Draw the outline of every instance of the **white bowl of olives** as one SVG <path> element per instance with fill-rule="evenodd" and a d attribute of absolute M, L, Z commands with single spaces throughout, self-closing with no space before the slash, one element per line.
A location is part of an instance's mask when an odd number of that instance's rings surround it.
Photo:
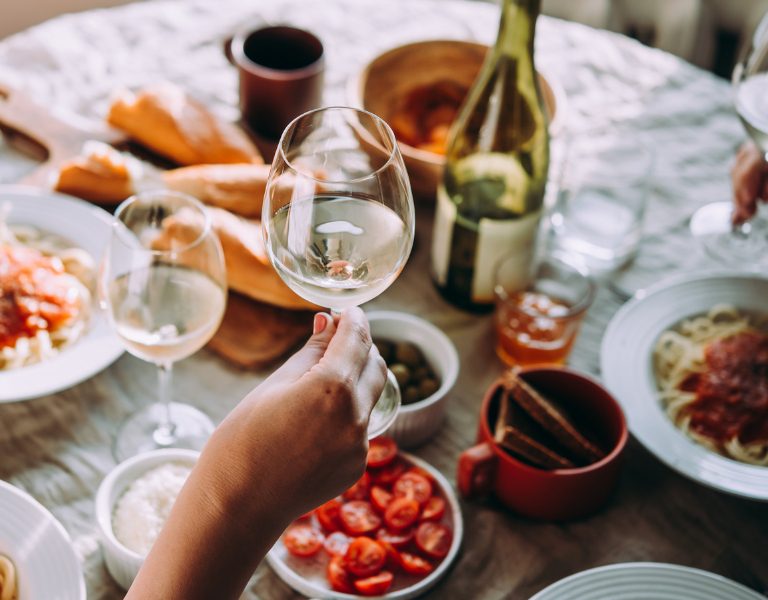
<path fill-rule="evenodd" d="M 398 416 L 385 434 L 394 438 L 401 447 L 413 447 L 423 443 L 436 434 L 443 422 L 445 414 L 447 395 L 455 383 L 459 370 L 459 359 L 454 345 L 441 330 L 424 319 L 405 313 L 394 311 L 374 311 L 367 314 L 373 340 L 397 380 L 401 390 L 402 402 Z"/>

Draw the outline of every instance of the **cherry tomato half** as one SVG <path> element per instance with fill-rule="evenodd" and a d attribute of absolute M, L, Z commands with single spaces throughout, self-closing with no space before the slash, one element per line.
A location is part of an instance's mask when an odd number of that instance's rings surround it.
<path fill-rule="evenodd" d="M 284 534 L 283 541 L 288 551 L 295 556 L 304 557 L 314 556 L 323 545 L 324 537 L 320 531 L 305 523 L 296 523 L 288 528 Z"/>
<path fill-rule="evenodd" d="M 433 479 L 431 474 L 426 470 L 421 467 L 417 466 L 412 466 L 406 471 L 409 473 L 414 473 L 419 475 L 423 477 L 428 480 L 432 485 Z"/>
<path fill-rule="evenodd" d="M 369 447 L 367 457 L 367 466 L 373 468 L 380 468 L 392 462 L 397 455 L 398 449 L 395 441 L 390 438 L 381 436 L 373 439 L 369 441 Z"/>
<path fill-rule="evenodd" d="M 326 536 L 323 546 L 326 552 L 331 556 L 344 556 L 350 544 L 350 538 L 342 532 L 338 531 Z"/>
<path fill-rule="evenodd" d="M 387 571 L 383 571 L 376 575 L 363 579 L 358 580 L 354 582 L 354 586 L 359 593 L 366 596 L 376 596 L 384 594 L 391 586 L 393 581 L 393 574 Z"/>
<path fill-rule="evenodd" d="M 425 575 L 431 572 L 434 568 L 431 563 L 417 555 L 405 552 L 400 552 L 400 562 L 403 569 L 408 573 L 415 575 Z"/>
<path fill-rule="evenodd" d="M 360 500 L 353 500 L 342 505 L 339 512 L 339 516 L 345 530 L 352 535 L 361 535 L 375 531 L 381 524 L 382 520 L 375 512 L 372 506 L 369 502 Z"/>
<path fill-rule="evenodd" d="M 387 507 L 393 499 L 393 494 L 382 487 L 374 484 L 370 491 L 370 499 L 373 506 L 379 513 L 384 513 Z"/>
<path fill-rule="evenodd" d="M 400 497 L 393 500 L 386 509 L 384 517 L 385 522 L 388 528 L 395 530 L 401 530 L 409 527 L 418 519 L 420 512 L 420 507 L 418 502 L 410 498 Z"/>
<path fill-rule="evenodd" d="M 406 529 L 402 531 L 392 531 L 386 528 L 382 528 L 377 531 L 376 537 L 377 541 L 390 543 L 396 549 L 403 548 L 413 540 L 415 532 L 413 528 Z"/>
<path fill-rule="evenodd" d="M 438 521 L 444 516 L 446 505 L 444 500 L 437 496 L 431 496 L 425 505 L 421 517 L 422 521 Z"/>
<path fill-rule="evenodd" d="M 326 576 L 332 589 L 345 593 L 354 593 L 355 591 L 350 573 L 346 570 L 345 565 L 344 558 L 340 556 L 333 556 L 330 560 L 326 568 Z"/>
<path fill-rule="evenodd" d="M 393 492 L 396 497 L 402 497 L 414 499 L 421 505 L 427 502 L 432 494 L 432 485 L 429 479 L 415 472 L 405 472 L 395 483 L 393 487 Z"/>
<path fill-rule="evenodd" d="M 369 491 L 371 483 L 371 479 L 369 473 L 365 471 L 359 480 L 343 493 L 343 498 L 349 500 L 367 500 L 369 495 Z"/>
<path fill-rule="evenodd" d="M 400 554 L 396 548 L 391 544 L 387 541 L 380 539 L 376 539 L 385 549 L 387 555 L 386 564 L 389 568 L 393 569 L 397 569 L 401 568 Z"/>
<path fill-rule="evenodd" d="M 342 505 L 341 501 L 337 499 L 333 499 L 315 509 L 315 513 L 321 525 L 326 532 L 332 532 L 340 530 L 342 526 L 339 516 L 340 509 Z"/>
<path fill-rule="evenodd" d="M 378 469 L 371 469 L 370 473 L 373 481 L 375 483 L 386 488 L 392 485 L 406 470 L 406 466 L 398 460 L 395 460 L 387 465 Z"/>
<path fill-rule="evenodd" d="M 446 556 L 451 546 L 452 538 L 452 534 L 451 530 L 444 526 L 430 521 L 425 521 L 418 526 L 415 537 L 416 544 L 420 551 L 433 558 L 442 558 Z"/>
<path fill-rule="evenodd" d="M 357 537 L 351 543 L 344 557 L 344 561 L 347 569 L 350 573 L 358 577 L 369 577 L 376 574 L 381 571 L 385 563 L 387 556 L 385 548 L 377 542 L 367 537 Z"/>

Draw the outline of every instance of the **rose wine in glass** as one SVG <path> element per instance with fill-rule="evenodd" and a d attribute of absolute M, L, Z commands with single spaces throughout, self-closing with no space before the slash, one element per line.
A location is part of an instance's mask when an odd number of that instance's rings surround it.
<path fill-rule="evenodd" d="M 262 223 L 269 256 L 278 273 L 288 286 L 301 297 L 336 312 L 364 303 L 381 294 L 400 274 L 411 251 L 414 235 L 414 207 L 406 170 L 392 131 L 384 121 L 369 112 L 346 107 L 330 107 L 304 113 L 288 125 L 280 140 L 268 181 L 263 208 Z M 371 415 L 368 428 L 369 438 L 381 434 L 395 418 L 400 402 L 400 392 L 393 375 L 389 371 L 387 384 Z"/>

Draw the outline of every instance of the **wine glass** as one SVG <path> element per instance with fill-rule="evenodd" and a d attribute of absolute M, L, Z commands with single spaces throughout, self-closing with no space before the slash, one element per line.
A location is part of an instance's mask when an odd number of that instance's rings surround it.
<path fill-rule="evenodd" d="M 294 292 L 313 303 L 330 308 L 333 313 L 361 304 L 381 294 L 399 275 L 411 251 L 414 237 L 414 207 L 408 176 L 392 130 L 380 117 L 366 111 L 344 107 L 327 107 L 307 112 L 290 123 L 281 136 L 267 183 L 262 215 L 262 223 L 268 254 L 279 275 Z M 400 391 L 392 373 L 388 371 L 387 384 L 371 415 L 367 432 L 371 438 L 383 432 L 394 419 L 400 404 Z"/>
<path fill-rule="evenodd" d="M 707 252 L 721 262 L 738 268 L 768 266 L 768 219 L 759 213 L 748 222 L 738 225 L 732 224 L 733 205 L 729 200 L 704 205 L 691 216 L 690 226 L 692 233 L 701 239 Z M 768 160 L 768 20 L 764 19 L 745 47 L 732 75 L 732 84 L 735 107 L 740 119 L 748 134 Z"/>
<path fill-rule="evenodd" d="M 129 353 L 158 366 L 158 401 L 133 415 L 122 425 L 114 444 L 114 454 L 119 461 L 144 451 L 167 447 L 201 449 L 213 429 L 213 423 L 204 413 L 189 405 L 171 402 L 171 376 L 173 363 L 193 354 L 211 338 L 221 322 L 226 302 L 226 279 L 223 252 L 204 207 L 193 197 L 170 191 L 155 191 L 138 194 L 124 201 L 116 210 L 109 242 L 100 268 L 99 285 L 102 304 L 115 331 Z"/>

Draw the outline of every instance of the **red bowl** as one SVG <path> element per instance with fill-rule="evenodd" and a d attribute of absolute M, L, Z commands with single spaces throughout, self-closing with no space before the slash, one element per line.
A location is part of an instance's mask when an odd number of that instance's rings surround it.
<path fill-rule="evenodd" d="M 607 451 L 606 456 L 597 462 L 579 468 L 546 470 L 532 466 L 514 458 L 493 441 L 492 424 L 495 420 L 502 380 L 498 380 L 487 390 L 482 403 L 476 446 L 465 451 L 459 459 L 457 479 L 460 492 L 468 499 L 492 493 L 505 505 L 522 515 L 543 520 L 567 520 L 589 515 L 605 504 L 617 484 L 621 460 L 628 437 L 625 417 L 619 404 L 605 388 L 592 378 L 569 369 L 557 367 L 532 367 L 520 370 L 520 376 L 544 396 L 556 398 L 579 430 Z"/>

